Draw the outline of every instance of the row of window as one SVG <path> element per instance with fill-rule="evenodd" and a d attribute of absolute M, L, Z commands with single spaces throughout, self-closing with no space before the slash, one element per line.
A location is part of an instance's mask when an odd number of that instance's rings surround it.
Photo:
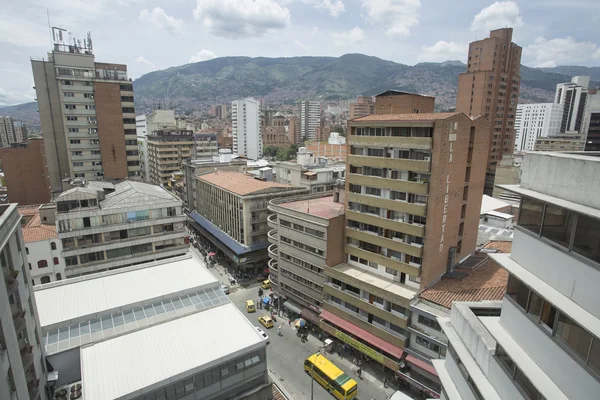
<path fill-rule="evenodd" d="M 403 137 L 433 137 L 433 128 L 413 127 L 388 127 L 386 128 L 356 128 L 353 133 L 353 135 L 358 136 L 380 136 Z"/>
<path fill-rule="evenodd" d="M 375 305 L 382 309 L 386 311 L 395 313 L 400 314 L 405 317 L 408 315 L 406 308 L 392 302 L 386 301 L 382 298 L 373 294 L 363 290 L 362 293 L 362 300 Z M 358 288 L 335 278 L 329 278 L 329 283 L 335 287 L 348 293 L 357 296 L 355 297 L 361 298 L 361 290 Z"/>
<path fill-rule="evenodd" d="M 305 261 L 282 252 L 280 252 L 280 258 L 292 263 L 295 265 L 311 271 L 318 274 L 323 275 L 323 268 L 314 265 Z"/>
<path fill-rule="evenodd" d="M 448 348 L 448 352 L 453 360 L 457 366 L 459 370 L 467 382 L 468 385 L 471 390 L 473 395 L 476 400 L 485 400 L 467 370 L 462 361 L 451 344 L 449 344 Z"/>
<path fill-rule="evenodd" d="M 567 250 L 575 253 L 600 264 L 600 246 L 596 245 L 600 242 L 600 220 L 551 204 L 542 202 L 531 198 L 523 197 L 521 205 L 518 225 L 539 236 L 549 240 Z"/>
<path fill-rule="evenodd" d="M 363 313 L 366 314 L 366 321 L 371 324 L 375 323 L 386 329 L 390 328 L 389 329 L 394 332 L 405 337 L 406 337 L 406 331 L 402 328 L 375 315 L 367 312 L 359 308 L 348 302 L 345 302 L 338 298 L 334 296 L 329 296 L 329 300 L 333 303 L 340 305 L 356 314 L 364 319 Z"/>
<path fill-rule="evenodd" d="M 561 344 L 568 349 L 568 353 L 600 378 L 600 339 L 594 336 L 545 299 L 538 294 L 513 275 L 510 275 L 507 290 L 508 296 L 514 300 L 519 307 L 544 330 Z"/>
<path fill-rule="evenodd" d="M 288 238 L 281 235 L 280 239 L 282 242 L 300 249 L 312 254 L 318 255 L 319 256 L 324 257 L 324 251 L 297 241 Z"/>
<path fill-rule="evenodd" d="M 286 220 L 280 219 L 280 225 L 285 227 L 299 231 L 314 236 L 321 238 L 324 238 L 325 234 L 324 232 L 320 231 L 297 224 Z"/>
<path fill-rule="evenodd" d="M 543 400 L 545 399 L 526 376 L 502 347 L 498 343 L 495 353 L 496 358 L 505 370 L 511 379 L 515 384 L 516 387 L 520 389 L 522 394 L 527 398 L 531 400 Z"/>
<path fill-rule="evenodd" d="M 323 289 L 323 287 L 313 282 L 286 269 L 282 268 L 281 269 L 281 274 L 284 276 L 312 289 L 321 293 Z"/>
<path fill-rule="evenodd" d="M 295 288 L 284 283 L 281 283 L 281 288 L 290 293 L 291 293 L 297 297 L 302 299 L 312 304 L 319 306 L 321 306 L 321 302 L 313 297 L 306 294 L 300 291 Z"/>

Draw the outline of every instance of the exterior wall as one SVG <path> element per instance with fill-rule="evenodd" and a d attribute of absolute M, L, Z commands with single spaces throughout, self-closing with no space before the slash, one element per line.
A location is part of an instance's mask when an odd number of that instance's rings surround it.
<path fill-rule="evenodd" d="M 396 95 L 390 95 L 386 96 L 382 95 L 376 96 L 375 100 L 374 113 L 377 114 L 401 114 L 424 113 L 433 113 L 435 98 L 414 94 L 398 94 Z"/>
<path fill-rule="evenodd" d="M 284 126 L 269 126 L 264 129 L 262 136 L 262 140 L 264 148 L 269 147 L 288 148 L 290 145 L 289 138 Z"/>
<path fill-rule="evenodd" d="M 192 157 L 193 149 L 195 144 L 192 131 L 156 131 L 153 135 L 147 137 L 148 167 L 148 173 L 150 182 L 157 185 L 161 184 L 166 185 L 173 174 L 182 170 L 182 163 Z"/>
<path fill-rule="evenodd" d="M 515 144 L 514 151 L 533 151 L 537 138 L 557 135 L 560 130 L 560 124 L 562 113 L 562 105 L 554 103 L 540 103 L 538 104 L 525 104 L 517 106 L 517 112 L 515 120 Z"/>
<path fill-rule="evenodd" d="M 52 239 L 26 243 L 27 258 L 29 266 L 31 280 L 33 285 L 52 282 L 66 278 L 65 269 L 65 263 L 64 259 L 61 255 L 62 249 L 62 242 L 57 238 Z M 40 269 L 38 262 L 42 260 L 47 261 L 47 267 Z M 51 243 L 55 244 L 57 250 L 52 250 Z M 48 277 L 43 280 L 49 279 L 49 282 L 42 282 L 42 277 Z M 59 264 L 54 264 L 56 260 Z"/>
<path fill-rule="evenodd" d="M 297 117 L 292 117 L 289 119 L 288 128 L 288 139 L 290 144 L 296 144 L 300 143 L 300 130 L 299 121 Z"/>
<path fill-rule="evenodd" d="M 321 107 L 319 101 L 300 101 L 300 116 L 299 120 L 300 124 L 300 141 L 307 140 L 314 140 L 316 137 L 316 130 L 320 125 Z"/>
<path fill-rule="evenodd" d="M 51 200 L 51 183 L 46 163 L 46 159 L 44 141 L 40 139 L 33 139 L 24 147 L 6 148 L 0 149 L 0 157 L 5 176 L 8 193 L 9 201 L 23 205 L 29 205 L 46 203 Z"/>
<path fill-rule="evenodd" d="M 207 163 L 195 163 L 190 160 L 182 163 L 182 168 L 184 175 L 184 186 L 186 205 L 192 210 L 196 210 L 196 177 L 205 173 L 214 172 L 215 168 L 220 171 L 233 172 L 243 172 L 243 171 L 247 164 L 245 161 L 236 161 L 225 163 L 215 163 L 211 162 Z"/>
<path fill-rule="evenodd" d="M 344 246 L 344 240 L 345 218 L 344 214 L 337 217 L 329 219 L 329 224 L 326 235 L 327 239 L 326 256 L 326 265 L 331 267 L 343 262 L 345 261 Z M 345 204 L 342 200 L 341 204 Z"/>
<path fill-rule="evenodd" d="M 0 387 L 0 399 L 12 399 L 16 395 L 16 399 L 46 399 L 45 387 L 46 381 L 46 367 L 43 361 L 43 351 L 40 345 L 41 332 L 31 286 L 28 269 L 25 265 L 27 261 L 19 216 L 16 204 L 0 205 L 0 268 L 1 272 L 0 283 L 0 317 L 0 377 L 3 383 Z"/>
<path fill-rule="evenodd" d="M 585 139 L 581 136 L 576 136 L 574 137 L 559 137 L 539 138 L 537 139 L 534 147 L 534 151 L 546 151 L 550 152 L 565 151 L 584 151 L 585 143 Z"/>
<path fill-rule="evenodd" d="M 585 151 L 600 151 L 600 92 L 590 90 L 588 94 L 583 125 L 583 130 L 586 134 L 586 140 Z"/>
<path fill-rule="evenodd" d="M 239 100 L 232 102 L 232 125 L 233 147 L 233 152 L 240 155 L 256 160 L 261 158 L 263 153 L 263 146 L 260 125 L 260 104 L 254 99 L 248 98 L 243 100 Z"/>
<path fill-rule="evenodd" d="M 94 95 L 98 125 L 100 145 L 102 164 L 105 179 L 124 179 L 128 177 L 124 130 L 123 112 L 122 111 L 120 87 L 119 83 L 94 82 Z"/>
<path fill-rule="evenodd" d="M 350 104 L 349 119 L 350 120 L 370 115 L 374 113 L 374 105 L 372 101 L 370 102 L 358 103 L 354 103 Z"/>

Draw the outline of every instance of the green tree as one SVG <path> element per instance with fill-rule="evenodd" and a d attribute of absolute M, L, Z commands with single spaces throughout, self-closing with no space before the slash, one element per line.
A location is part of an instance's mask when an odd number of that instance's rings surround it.
<path fill-rule="evenodd" d="M 263 152 L 263 155 L 269 157 L 275 157 L 277 154 L 279 149 L 277 147 L 273 146 L 268 146 L 270 147 L 266 147 Z"/>

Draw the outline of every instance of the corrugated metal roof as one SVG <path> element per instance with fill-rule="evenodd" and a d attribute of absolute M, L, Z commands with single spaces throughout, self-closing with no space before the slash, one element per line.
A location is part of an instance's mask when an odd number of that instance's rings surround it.
<path fill-rule="evenodd" d="M 111 400 L 137 392 L 152 385 L 162 386 L 175 376 L 183 377 L 195 373 L 214 361 L 220 363 L 233 359 L 243 353 L 264 347 L 265 344 L 250 322 L 232 303 L 221 306 L 157 325 L 85 347 L 81 349 L 81 373 L 84 398 L 96 400 Z"/>
<path fill-rule="evenodd" d="M 177 259 L 172 259 L 153 266 L 142 267 L 138 266 L 111 271 L 81 278 L 68 279 L 37 287 L 34 291 L 41 327 L 49 327 L 53 325 L 77 320 L 87 316 L 122 307 L 128 305 L 198 287 L 206 287 L 214 285 L 218 280 L 194 257 L 188 255 Z"/>
<path fill-rule="evenodd" d="M 169 201 L 179 201 L 176 197 L 160 186 L 140 182 L 130 181 L 125 181 L 115 185 L 115 192 L 108 194 L 105 199 L 100 202 L 101 209 L 116 208 L 120 208 Z"/>

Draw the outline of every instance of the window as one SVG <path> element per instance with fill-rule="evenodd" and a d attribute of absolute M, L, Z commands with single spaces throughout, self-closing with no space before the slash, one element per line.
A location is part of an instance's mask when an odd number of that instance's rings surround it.
<path fill-rule="evenodd" d="M 53 260 L 53 264 L 55 265 L 59 265 L 59 259 L 58 257 L 54 257 Z"/>
<path fill-rule="evenodd" d="M 531 315 L 537 320 L 539 318 L 541 311 L 543 300 L 538 294 L 532 291 L 530 295 L 530 299 L 528 307 L 527 312 Z"/>
<path fill-rule="evenodd" d="M 60 273 L 57 273 L 56 276 L 56 280 L 62 280 L 62 277 Z"/>
<path fill-rule="evenodd" d="M 512 275 L 510 275 L 509 280 L 507 287 L 507 293 L 512 299 L 516 301 L 518 305 L 522 307 L 525 310 L 527 306 L 527 302 L 529 294 L 529 288 L 519 280 Z"/>
<path fill-rule="evenodd" d="M 375 322 L 380 325 L 384 326 L 386 325 L 386 321 L 385 320 L 381 318 L 376 316 L 377 315 L 373 315 L 373 322 Z"/>
<path fill-rule="evenodd" d="M 351 304 L 346 302 L 344 305 L 346 308 L 354 312 L 355 313 L 359 313 L 359 308 Z"/>
<path fill-rule="evenodd" d="M 592 340 L 592 336 L 580 326 L 564 314 L 560 313 L 558 318 L 558 322 L 556 330 L 556 336 L 562 341 L 582 359 L 586 362 L 588 353 Z"/>
<path fill-rule="evenodd" d="M 29 250 L 26 246 L 26 254 L 29 255 Z"/>
<path fill-rule="evenodd" d="M 41 260 L 36 264 L 38 264 L 38 268 L 44 268 L 48 267 L 48 264 L 46 260 Z"/>
<path fill-rule="evenodd" d="M 577 221 L 577 225 L 576 227 L 572 250 L 577 253 L 598 263 L 600 263 L 600 246 L 597 245 L 600 241 L 600 220 L 595 219 L 584 215 L 579 215 Z"/>
<path fill-rule="evenodd" d="M 421 324 L 441 332 L 441 328 L 436 320 L 431 319 L 419 314 L 418 318 L 418 322 Z"/>
<path fill-rule="evenodd" d="M 503 367 L 504 367 L 511 377 L 513 376 L 515 368 L 515 364 L 512 359 L 508 355 L 501 345 L 498 344 L 497 346 L 495 355 L 498 360 Z"/>
<path fill-rule="evenodd" d="M 41 277 L 41 284 L 43 284 L 50 283 L 51 281 L 51 280 L 49 276 L 45 276 Z"/>
<path fill-rule="evenodd" d="M 519 217 L 519 225 L 528 230 L 536 234 L 540 233 L 544 203 L 525 197 L 522 201 Z"/>
<path fill-rule="evenodd" d="M 404 329 L 394 324 L 390 323 L 390 329 L 395 332 L 401 335 L 406 336 L 406 333 Z"/>
<path fill-rule="evenodd" d="M 549 204 L 547 203 L 544 218 L 542 232 L 542 236 L 568 249 L 573 231 L 573 227 L 574 213 L 573 213 L 566 209 Z"/>

